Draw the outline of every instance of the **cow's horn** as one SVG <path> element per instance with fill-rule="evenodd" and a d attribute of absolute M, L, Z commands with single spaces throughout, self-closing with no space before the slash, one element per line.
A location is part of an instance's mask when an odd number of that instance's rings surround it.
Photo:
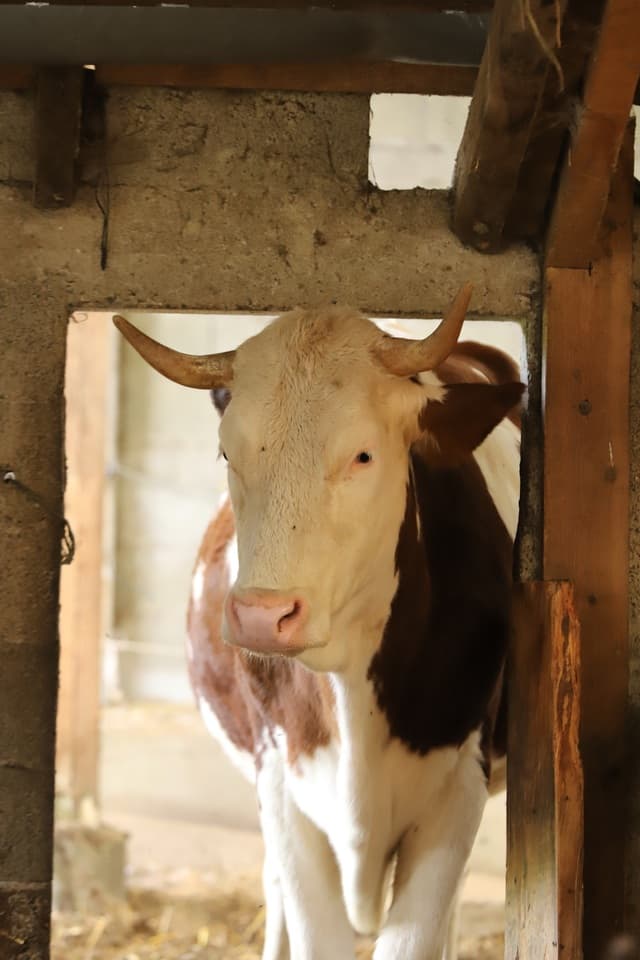
<path fill-rule="evenodd" d="M 398 376 L 406 377 L 435 368 L 446 359 L 457 342 L 472 293 L 472 285 L 468 282 L 458 293 L 449 310 L 435 331 L 423 340 L 413 340 L 386 336 L 376 347 L 376 356 L 388 371 Z"/>
<path fill-rule="evenodd" d="M 233 377 L 234 351 L 208 355 L 198 356 L 181 353 L 161 344 L 144 334 L 123 317 L 116 315 L 113 319 L 114 324 L 127 340 L 148 364 L 170 380 L 185 386 L 203 389 L 210 389 L 229 386 Z"/>

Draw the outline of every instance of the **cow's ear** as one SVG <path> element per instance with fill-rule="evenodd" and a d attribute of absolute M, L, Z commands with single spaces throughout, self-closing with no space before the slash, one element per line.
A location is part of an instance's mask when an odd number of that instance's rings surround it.
<path fill-rule="evenodd" d="M 212 402 L 221 417 L 222 416 L 231 399 L 231 391 L 226 387 L 212 389 L 210 392 Z"/>
<path fill-rule="evenodd" d="M 519 402 L 525 387 L 520 383 L 512 382 L 498 385 L 475 383 L 464 383 L 452 384 L 445 387 L 442 401 L 430 400 L 420 413 L 420 424 L 430 460 L 444 466 L 453 466 L 465 460 L 501 421 Z"/>

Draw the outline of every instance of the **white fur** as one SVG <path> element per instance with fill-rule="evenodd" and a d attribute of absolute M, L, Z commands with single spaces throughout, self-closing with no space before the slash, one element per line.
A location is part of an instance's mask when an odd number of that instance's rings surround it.
<path fill-rule="evenodd" d="M 509 419 L 504 419 L 474 452 L 475 460 L 480 468 L 495 506 L 512 539 L 515 538 L 518 520 L 520 481 L 519 465 L 520 459 L 520 430 Z"/>
<path fill-rule="evenodd" d="M 255 783 L 256 777 L 255 759 L 252 753 L 236 748 L 223 729 L 217 716 L 203 696 L 198 695 L 197 700 L 200 712 L 208 731 L 219 744 L 234 765 L 251 783 Z"/>

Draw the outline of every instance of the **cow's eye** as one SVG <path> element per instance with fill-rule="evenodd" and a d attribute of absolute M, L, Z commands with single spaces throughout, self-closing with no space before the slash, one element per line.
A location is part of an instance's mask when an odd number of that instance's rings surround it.
<path fill-rule="evenodd" d="M 373 458 L 370 452 L 365 451 L 361 451 L 355 458 L 356 462 L 360 464 L 367 464 L 371 462 Z"/>
<path fill-rule="evenodd" d="M 228 458 L 225 452 L 221 447 L 220 449 L 220 454 L 224 459 L 224 460 L 228 462 Z"/>

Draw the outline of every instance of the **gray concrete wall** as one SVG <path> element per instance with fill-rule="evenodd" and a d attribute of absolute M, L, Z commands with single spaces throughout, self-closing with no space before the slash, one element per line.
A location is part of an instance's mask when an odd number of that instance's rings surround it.
<path fill-rule="evenodd" d="M 10 484 L 0 484 L 0 545 L 2 549 L 0 645 L 0 925 L 11 937 L 2 944 L 8 958 L 45 958 L 51 850 L 59 540 L 62 487 L 62 395 L 66 324 L 70 311 L 77 308 L 247 311 L 279 309 L 332 296 L 374 313 L 439 315 L 465 280 L 475 283 L 474 311 L 532 322 L 535 317 L 539 270 L 535 256 L 523 247 L 489 259 L 462 247 L 448 231 L 448 197 L 423 191 L 379 193 L 367 184 L 368 98 L 363 96 L 254 94 L 211 91 L 192 92 L 120 88 L 110 92 L 107 108 L 107 143 L 82 150 L 81 185 L 72 209 L 45 213 L 32 207 L 33 96 L 0 92 L 0 330 L 2 365 L 0 399 L 0 460 L 47 504 L 47 513 Z M 107 171 L 110 187 L 107 269 L 99 265 L 103 218 L 95 188 L 104 183 Z"/>

